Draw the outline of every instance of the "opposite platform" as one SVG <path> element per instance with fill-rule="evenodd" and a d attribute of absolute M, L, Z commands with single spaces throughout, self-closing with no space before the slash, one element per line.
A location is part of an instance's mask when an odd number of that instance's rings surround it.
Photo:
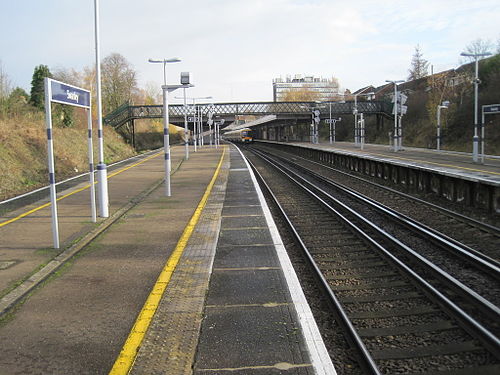
<path fill-rule="evenodd" d="M 276 149 L 281 149 L 291 154 L 335 168 L 350 173 L 359 173 L 375 179 L 385 184 L 407 193 L 434 196 L 444 204 L 456 204 L 458 209 L 474 210 L 479 216 L 489 215 L 492 221 L 496 221 L 500 215 L 500 158 L 492 157 L 487 159 L 487 163 L 483 165 L 473 163 L 471 154 L 411 148 L 396 152 L 392 151 L 388 146 L 378 145 L 365 145 L 364 150 L 346 142 L 311 144 L 312 143 L 257 141 L 256 144 L 267 144 Z"/>

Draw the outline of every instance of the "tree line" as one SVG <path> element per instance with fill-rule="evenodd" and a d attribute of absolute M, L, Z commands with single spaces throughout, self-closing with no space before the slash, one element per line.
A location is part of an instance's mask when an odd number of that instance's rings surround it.
<path fill-rule="evenodd" d="M 47 65 L 39 65 L 34 68 L 30 93 L 19 87 L 14 88 L 8 75 L 4 70 L 0 60 L 0 119 L 10 117 L 36 114 L 44 110 L 44 78 L 49 77 L 66 83 L 84 88 L 92 92 L 92 100 L 95 104 L 95 67 L 90 66 L 84 67 L 82 71 L 77 71 L 73 69 L 57 69 L 53 73 Z M 101 65 L 101 83 L 103 114 L 110 113 L 125 102 L 153 104 L 157 103 L 159 99 L 154 87 L 150 86 L 145 89 L 139 89 L 137 82 L 137 72 L 123 55 L 117 53 L 113 53 L 103 59 Z M 54 119 L 56 126 L 70 127 L 74 124 L 72 107 L 53 103 Z"/>

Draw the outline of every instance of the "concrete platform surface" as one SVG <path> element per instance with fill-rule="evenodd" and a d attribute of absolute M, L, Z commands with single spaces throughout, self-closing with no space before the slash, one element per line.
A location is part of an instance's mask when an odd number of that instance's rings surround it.
<path fill-rule="evenodd" d="M 0 319 L 0 374 L 226 374 L 336 374 L 261 192 L 242 155 L 233 146 L 219 149 L 204 147 L 183 161 L 183 148 L 173 148 L 172 197 L 164 197 L 163 158 L 152 156 L 110 178 L 111 214 L 115 214 L 130 202 L 135 201 L 117 220 L 80 252 L 34 290 L 25 301 Z M 24 217 L 22 209 L 10 213 L 3 221 L 20 217 L 10 224 L 1 226 L 0 260 L 15 260 L 14 264 L 0 271 L 0 285 L 4 294 L 57 254 L 51 247 L 49 207 L 40 207 L 41 202 L 24 209 L 41 208 Z M 88 192 L 83 184 L 60 202 L 62 247 L 69 247 L 96 226 L 87 220 Z"/>
<path fill-rule="evenodd" d="M 162 153 L 109 179 L 111 215 L 128 202 L 153 187 L 154 189 L 79 254 L 33 292 L 26 301 L 0 320 L 0 374 L 107 374 L 112 367 L 163 266 L 173 251 L 213 175 L 222 154 L 222 149 L 203 148 L 196 153 L 192 152 L 188 161 L 183 161 L 184 148 L 174 146 L 171 160 L 175 172 L 172 176 L 172 197 L 165 197 L 162 181 L 164 174 Z M 50 215 L 46 207 L 29 216 L 0 228 L 0 259 L 18 259 L 17 264 L 5 270 L 0 270 L 0 279 L 5 287 L 17 282 L 56 254 L 51 248 Z M 68 245 L 95 225 L 88 223 L 88 208 L 84 201 L 89 198 L 87 189 L 59 202 L 61 216 L 62 244 Z"/>
<path fill-rule="evenodd" d="M 484 164 L 474 163 L 471 154 L 467 153 L 447 151 L 438 151 L 430 149 L 406 147 L 395 153 L 389 145 L 365 144 L 362 151 L 360 147 L 348 142 L 336 142 L 332 144 L 326 142 L 322 142 L 318 144 L 313 144 L 306 142 L 288 142 L 285 144 L 335 151 L 333 152 L 354 154 L 369 158 L 375 158 L 379 160 L 386 160 L 394 164 L 410 165 L 419 168 L 427 168 L 441 171 L 444 175 L 459 176 L 471 180 L 483 180 L 495 185 L 500 185 L 500 157 L 492 156 L 486 156 Z"/>
<path fill-rule="evenodd" d="M 261 192 L 259 196 L 247 165 L 238 151 L 232 147 L 231 153 L 198 224 L 172 277 L 172 287 L 167 289 L 134 361 L 130 374 L 286 374 L 336 374 L 311 314 L 303 313 L 308 307 L 304 297 L 297 309 L 299 283 L 291 285 L 285 274 L 294 274 L 293 270 L 284 268 L 277 249 L 282 244 L 276 229 L 269 226 L 270 215 L 265 215 Z"/>

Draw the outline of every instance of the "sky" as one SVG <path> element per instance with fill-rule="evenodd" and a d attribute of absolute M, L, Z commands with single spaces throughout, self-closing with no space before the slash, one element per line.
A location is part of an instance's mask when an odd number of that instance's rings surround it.
<path fill-rule="evenodd" d="M 496 51 L 500 40 L 500 0 L 380 0 L 376 1 L 364 0 L 349 1 L 323 0 L 99 0 L 101 58 L 115 52 L 122 54 L 138 73 L 138 85 L 143 88 L 149 85 L 160 87 L 163 80 L 162 65 L 148 63 L 148 58 L 181 58 L 181 62 L 167 65 L 168 84 L 179 84 L 181 72 L 189 70 L 194 88 L 187 90 L 190 97 L 212 96 L 214 102 L 272 101 L 272 79 L 297 74 L 339 78 L 340 86 L 354 91 L 368 85 L 381 85 L 387 80 L 406 79 L 416 44 L 436 72 L 459 67 L 460 54 L 468 44 L 477 39 L 490 40 Z M 62 68 L 80 70 L 95 63 L 94 0 L 26 0 L 22 1 L 0 0 L 0 63 L 14 85 L 29 90 L 34 67 L 41 64 L 48 65 L 52 71 Z M 174 97 L 171 93 L 171 102 L 181 102 Z"/>

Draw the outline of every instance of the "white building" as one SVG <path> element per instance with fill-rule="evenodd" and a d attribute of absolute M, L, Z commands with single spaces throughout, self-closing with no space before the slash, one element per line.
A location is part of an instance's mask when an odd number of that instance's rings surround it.
<path fill-rule="evenodd" d="M 285 97 L 288 93 L 309 91 L 314 93 L 318 96 L 314 98 L 314 100 L 325 101 L 334 100 L 338 99 L 339 93 L 339 84 L 337 78 L 328 79 L 320 77 L 308 76 L 303 76 L 298 74 L 293 77 L 287 76 L 284 80 L 282 77 L 273 79 L 273 99 L 275 102 L 280 101 L 285 101 Z"/>

